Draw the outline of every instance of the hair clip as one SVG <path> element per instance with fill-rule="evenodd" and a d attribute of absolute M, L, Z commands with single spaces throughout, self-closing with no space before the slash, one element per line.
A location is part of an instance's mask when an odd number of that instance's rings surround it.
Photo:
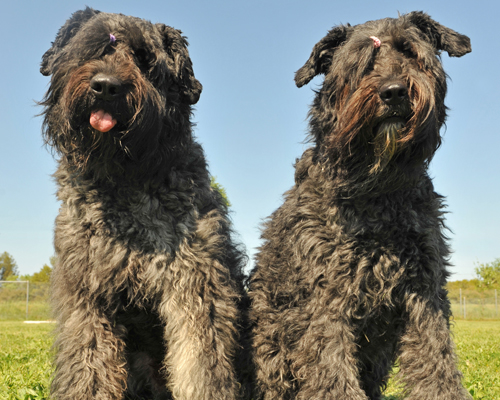
<path fill-rule="evenodd" d="M 374 43 L 374 47 L 376 48 L 379 48 L 381 45 L 381 40 L 378 38 L 374 36 L 372 36 L 371 35 L 370 40 L 371 38 Z"/>

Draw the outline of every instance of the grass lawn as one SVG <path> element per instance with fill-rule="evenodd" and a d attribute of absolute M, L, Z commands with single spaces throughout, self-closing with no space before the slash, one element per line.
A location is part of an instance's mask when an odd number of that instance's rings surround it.
<path fill-rule="evenodd" d="M 35 400 L 48 399 L 48 388 L 52 371 L 50 350 L 52 343 L 52 332 L 55 324 L 42 324 L 34 325 L 21 322 L 9 322 L 1 321 L 0 326 L 0 400 Z"/>
<path fill-rule="evenodd" d="M 458 321 L 454 330 L 457 352 L 460 357 L 460 369 L 464 376 L 464 385 L 473 396 L 474 399 L 487 400 L 500 400 L 500 321 L 490 321 L 486 322 L 480 321 Z"/>
<path fill-rule="evenodd" d="M 456 351 L 459 357 L 459 369 L 464 374 L 463 384 L 472 396 L 474 400 L 500 400 L 500 321 L 465 321 L 456 321 L 453 330 Z M 404 398 L 398 395 L 399 389 L 391 381 L 386 391 L 386 400 L 399 400 Z"/>
<path fill-rule="evenodd" d="M 52 370 L 50 349 L 52 341 L 51 333 L 54 327 L 52 324 L 31 325 L 20 322 L 0 322 L 0 400 L 43 400 L 48 399 L 48 389 Z M 500 400 L 500 321 L 457 321 L 453 331 L 458 354 L 460 358 L 460 368 L 464 375 L 464 385 L 471 394 L 475 400 Z M 391 383 L 386 391 L 386 400 L 400 400 L 397 387 Z"/>

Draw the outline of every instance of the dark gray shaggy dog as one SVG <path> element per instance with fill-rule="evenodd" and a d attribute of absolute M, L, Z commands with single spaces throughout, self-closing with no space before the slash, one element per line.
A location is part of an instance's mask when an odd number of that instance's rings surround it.
<path fill-rule="evenodd" d="M 43 57 L 41 73 L 52 76 L 44 102 L 44 137 L 60 156 L 56 179 L 59 187 L 58 196 L 62 203 L 55 230 L 55 245 L 58 261 L 52 275 L 52 301 L 58 324 L 56 347 L 56 369 L 51 390 L 53 398 L 60 400 L 163 399 L 237 399 L 239 390 L 235 364 L 238 348 L 239 305 L 242 294 L 242 255 L 231 241 L 227 210 L 220 195 L 211 188 L 203 151 L 192 135 L 191 105 L 197 102 L 202 88 L 194 76 L 185 38 L 174 28 L 122 15 L 103 13 L 88 8 L 74 14 L 60 30 L 52 46 Z"/>
<path fill-rule="evenodd" d="M 359 26 L 337 26 L 315 46 L 307 63 L 296 73 L 295 80 L 300 88 L 318 74 L 325 74 L 324 83 L 316 95 L 310 114 L 310 133 L 313 144 L 296 163 L 295 185 L 286 195 L 286 202 L 270 217 L 263 234 L 264 241 L 251 280 L 253 343 L 260 399 L 339 399 L 354 400 L 379 399 L 393 362 L 399 360 L 400 373 L 409 399 L 457 400 L 470 398 L 461 383 L 449 331 L 450 307 L 445 288 L 449 251 L 443 231 L 443 198 L 434 191 L 426 169 L 441 141 L 439 132 L 445 120 L 446 77 L 439 59 L 440 50 L 458 58 L 471 51 L 469 39 L 437 23 L 424 13 L 414 12 L 397 18 L 371 21 Z"/>

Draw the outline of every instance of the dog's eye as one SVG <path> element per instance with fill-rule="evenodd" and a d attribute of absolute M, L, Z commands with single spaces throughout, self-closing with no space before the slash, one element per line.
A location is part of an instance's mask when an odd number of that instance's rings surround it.
<path fill-rule="evenodd" d="M 114 46 L 108 45 L 107 46 L 103 48 L 101 53 L 100 56 L 101 57 L 115 53 L 116 50 Z"/>
<path fill-rule="evenodd" d="M 154 61 L 154 57 L 146 50 L 141 48 L 142 49 L 139 49 L 135 50 L 134 55 L 138 63 L 144 66 L 148 66 Z"/>
<path fill-rule="evenodd" d="M 408 41 L 403 41 L 397 45 L 397 49 L 407 57 L 410 58 L 414 58 L 417 56 L 411 44 L 412 43 L 406 42 Z"/>

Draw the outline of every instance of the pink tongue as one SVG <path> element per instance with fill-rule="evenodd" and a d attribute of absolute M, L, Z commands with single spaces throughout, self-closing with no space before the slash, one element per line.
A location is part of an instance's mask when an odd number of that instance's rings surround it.
<path fill-rule="evenodd" d="M 107 132 L 115 126 L 117 122 L 110 114 L 103 111 L 104 110 L 99 110 L 91 113 L 90 119 L 90 123 L 93 128 L 101 132 Z"/>

